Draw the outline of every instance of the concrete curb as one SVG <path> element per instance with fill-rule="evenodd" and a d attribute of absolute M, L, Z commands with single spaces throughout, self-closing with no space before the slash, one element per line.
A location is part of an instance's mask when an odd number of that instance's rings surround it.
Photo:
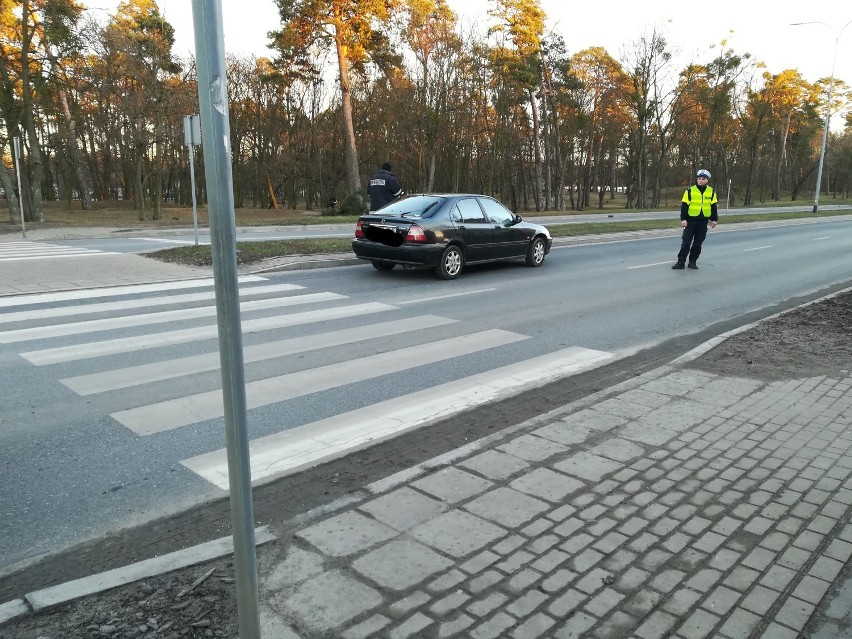
<path fill-rule="evenodd" d="M 20 618 L 31 613 L 38 613 L 80 598 L 187 567 L 225 556 L 233 552 L 233 544 L 232 537 L 224 537 L 212 541 L 104 572 L 43 589 L 26 594 L 23 598 L 0 605 L 0 624 Z M 259 546 L 278 538 L 268 530 L 268 525 L 255 529 L 256 545 Z"/>
<path fill-rule="evenodd" d="M 7 622 L 17 619 L 29 614 L 31 611 L 23 599 L 17 599 L 0 605 L 0 626 Z"/>

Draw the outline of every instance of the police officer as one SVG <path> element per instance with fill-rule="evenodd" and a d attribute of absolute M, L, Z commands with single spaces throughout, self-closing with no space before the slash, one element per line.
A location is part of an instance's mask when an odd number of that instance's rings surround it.
<path fill-rule="evenodd" d="M 688 269 L 698 269 L 697 260 L 701 252 L 701 247 L 707 233 L 708 220 L 711 228 L 715 228 L 718 220 L 717 197 L 715 190 L 707 184 L 712 174 L 704 168 L 696 173 L 696 184 L 685 191 L 682 200 L 680 217 L 683 230 L 681 247 L 677 257 L 677 261 L 671 269 L 683 269 L 688 256 Z"/>
<path fill-rule="evenodd" d="M 403 192 L 397 179 L 391 172 L 392 167 L 389 163 L 385 162 L 377 173 L 370 178 L 369 186 L 370 204 L 370 211 L 375 211 L 383 207 L 388 204 L 396 198 L 401 196 Z"/>

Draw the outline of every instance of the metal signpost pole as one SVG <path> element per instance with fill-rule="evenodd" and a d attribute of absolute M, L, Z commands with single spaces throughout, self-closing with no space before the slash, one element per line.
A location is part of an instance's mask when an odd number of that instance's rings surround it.
<path fill-rule="evenodd" d="M 190 116 L 184 116 L 184 135 L 185 143 L 188 147 L 191 184 L 191 192 L 195 246 L 198 246 L 198 230 L 197 209 L 195 179 L 194 164 L 194 146 L 200 144 L 200 120 L 198 115 L 192 115 Z"/>
<path fill-rule="evenodd" d="M 22 231 L 22 237 L 26 239 L 25 221 L 22 190 L 21 185 L 20 169 L 21 149 L 20 138 L 17 136 L 13 138 L 13 150 L 15 162 L 18 191 L 18 202 L 20 211 Z"/>
<path fill-rule="evenodd" d="M 205 143 L 203 148 L 208 199 L 221 363 L 236 583 L 240 635 L 241 639 L 260 639 L 257 574 L 249 450 L 248 444 L 245 383 L 236 260 L 236 239 L 229 125 L 221 0 L 192 0 L 201 124 Z"/>
<path fill-rule="evenodd" d="M 832 64 L 832 72 L 829 83 L 822 141 L 817 173 L 816 184 L 812 213 L 817 213 L 818 209 L 822 180 L 823 169 L 826 152 L 830 119 L 830 108 L 832 96 L 832 92 L 834 80 L 834 61 Z"/>

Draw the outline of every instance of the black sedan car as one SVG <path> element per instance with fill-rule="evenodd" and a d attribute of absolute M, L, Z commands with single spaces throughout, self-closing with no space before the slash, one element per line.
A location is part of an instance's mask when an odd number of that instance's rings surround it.
<path fill-rule="evenodd" d="M 360 217 L 356 225 L 353 251 L 358 258 L 371 261 L 376 270 L 388 271 L 399 265 L 410 268 L 433 268 L 438 276 L 448 280 L 458 277 L 466 264 L 523 258 L 529 266 L 541 266 L 552 245 L 552 239 L 546 227 L 525 222 L 499 202 L 487 196 L 466 194 L 427 194 L 409 196 L 391 203 L 378 211 Z"/>

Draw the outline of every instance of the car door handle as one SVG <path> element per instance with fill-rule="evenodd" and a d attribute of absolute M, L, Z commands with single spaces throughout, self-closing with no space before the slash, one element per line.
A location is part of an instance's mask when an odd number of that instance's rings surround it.
<path fill-rule="evenodd" d="M 463 225 L 459 225 L 457 228 L 461 230 L 466 230 L 466 227 Z"/>

